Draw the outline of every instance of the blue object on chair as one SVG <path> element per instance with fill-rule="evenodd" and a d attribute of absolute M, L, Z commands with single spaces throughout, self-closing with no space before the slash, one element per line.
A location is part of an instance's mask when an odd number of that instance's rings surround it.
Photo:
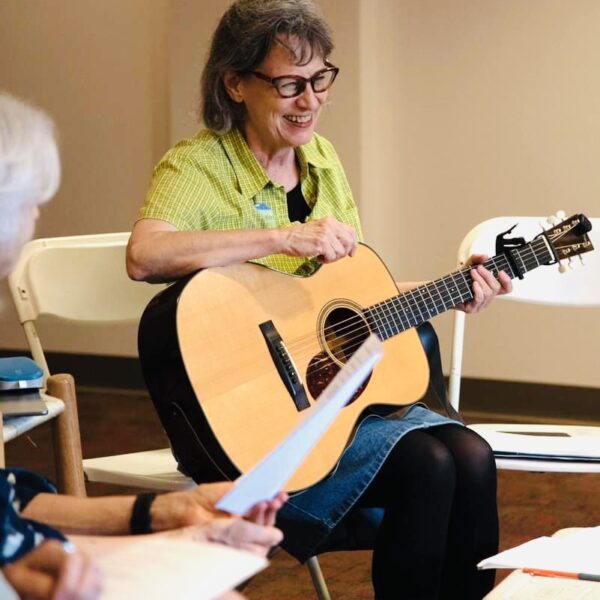
<path fill-rule="evenodd" d="M 38 389 L 43 387 L 44 374 L 41 368 L 31 359 L 27 357 L 19 356 L 18 357 L 0 358 L 0 391 L 27 389 Z"/>

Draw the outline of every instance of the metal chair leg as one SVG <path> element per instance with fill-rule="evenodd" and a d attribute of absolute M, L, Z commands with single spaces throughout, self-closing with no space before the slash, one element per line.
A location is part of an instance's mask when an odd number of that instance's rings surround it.
<path fill-rule="evenodd" d="M 306 563 L 309 570 L 312 581 L 316 591 L 318 600 L 331 600 L 331 598 L 317 557 L 315 556 L 309 558 Z"/>

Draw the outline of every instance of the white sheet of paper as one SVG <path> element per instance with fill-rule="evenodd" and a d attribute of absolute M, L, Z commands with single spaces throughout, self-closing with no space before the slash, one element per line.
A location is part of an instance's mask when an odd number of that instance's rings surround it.
<path fill-rule="evenodd" d="M 482 430 L 478 432 L 486 439 L 495 452 L 514 452 L 528 454 L 567 457 L 595 458 L 600 457 L 600 436 L 561 437 L 555 436 L 528 435 L 524 433 L 500 432 Z"/>
<path fill-rule="evenodd" d="M 102 570 L 104 585 L 100 600 L 164 600 L 171 597 L 180 600 L 208 600 L 219 596 L 266 567 L 268 563 L 266 559 L 254 554 L 215 543 L 205 543 L 165 538 L 160 539 L 154 538 L 133 543 L 116 551 L 97 558 L 97 562 Z"/>
<path fill-rule="evenodd" d="M 517 571 L 503 581 L 486 596 L 484 600 L 600 600 L 600 584 L 595 582 L 551 577 L 535 576 Z"/>
<path fill-rule="evenodd" d="M 364 381 L 383 354 L 382 344 L 375 335 L 371 335 L 337 374 L 320 396 L 318 401 L 307 410 L 304 417 L 290 434 L 270 453 L 253 468 L 235 482 L 235 487 L 216 504 L 217 508 L 232 514 L 243 515 L 258 502 L 271 499 L 280 491 L 321 437 L 340 411 L 350 399 L 356 390 Z"/>
<path fill-rule="evenodd" d="M 600 527 L 584 528 L 584 529 L 567 537 L 540 537 L 481 561 L 478 565 L 479 569 L 494 568 L 507 568 L 512 569 L 527 568 L 558 571 L 574 573 L 583 573 L 600 574 Z"/>

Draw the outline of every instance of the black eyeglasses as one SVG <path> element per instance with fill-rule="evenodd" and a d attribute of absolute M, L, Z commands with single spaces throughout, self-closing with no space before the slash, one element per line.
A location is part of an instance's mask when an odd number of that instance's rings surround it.
<path fill-rule="evenodd" d="M 256 77 L 269 83 L 273 86 L 281 97 L 286 98 L 290 98 L 298 96 L 304 92 L 309 82 L 314 93 L 320 93 L 329 89 L 335 80 L 339 72 L 339 68 L 332 65 L 319 71 L 309 78 L 292 75 L 287 75 L 271 78 L 257 71 L 253 71 L 250 73 Z"/>

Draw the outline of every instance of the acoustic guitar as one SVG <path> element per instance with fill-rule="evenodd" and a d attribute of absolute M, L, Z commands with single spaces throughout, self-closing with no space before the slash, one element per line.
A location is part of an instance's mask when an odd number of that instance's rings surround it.
<path fill-rule="evenodd" d="M 232 479 L 247 471 L 287 435 L 359 345 L 372 331 L 386 341 L 384 357 L 288 483 L 287 491 L 302 490 L 331 473 L 350 439 L 361 414 L 370 405 L 404 406 L 420 399 L 426 390 L 429 376 L 427 360 L 414 328 L 437 315 L 472 299 L 470 268 L 466 267 L 401 294 L 388 270 L 374 251 L 361 243 L 355 256 L 317 267 L 310 277 L 293 276 L 251 263 L 202 270 L 179 281 L 159 293 L 148 305 L 139 324 L 139 351 L 146 384 L 180 466 L 196 481 Z M 483 264 L 496 275 L 501 269 L 515 279 L 531 270 L 594 249 L 587 235 L 592 225 L 584 215 L 575 215 L 531 240 L 507 248 Z"/>

